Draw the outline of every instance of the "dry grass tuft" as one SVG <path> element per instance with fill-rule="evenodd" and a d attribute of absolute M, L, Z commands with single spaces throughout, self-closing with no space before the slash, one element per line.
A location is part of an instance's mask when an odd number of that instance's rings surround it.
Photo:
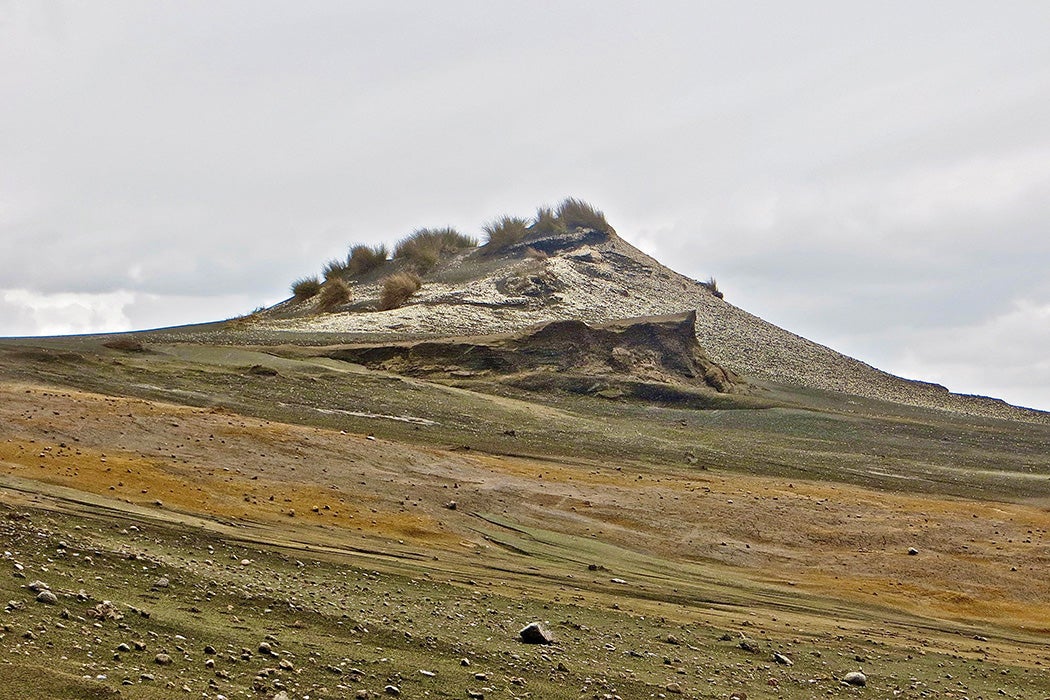
<path fill-rule="evenodd" d="M 425 272 L 430 269 L 445 255 L 453 253 L 463 249 L 477 247 L 478 239 L 461 234 L 452 227 L 438 229 L 423 228 L 417 230 L 407 237 L 398 242 L 395 248 L 393 257 L 410 263 L 421 272 Z"/>
<path fill-rule="evenodd" d="M 550 207 L 543 206 L 538 209 L 533 223 L 530 228 L 531 235 L 542 235 L 542 236 L 559 234 L 565 232 L 565 227 L 559 219 L 555 210 Z"/>
<path fill-rule="evenodd" d="M 322 273 L 325 280 L 332 280 L 340 277 L 347 271 L 347 267 L 344 261 L 334 259 L 327 262 L 324 267 Z"/>
<path fill-rule="evenodd" d="M 724 294 L 719 290 L 716 279 L 711 275 L 706 281 L 699 283 L 715 296 L 720 299 L 724 298 Z"/>
<path fill-rule="evenodd" d="M 604 213 L 584 201 L 571 197 L 564 200 L 558 207 L 556 212 L 558 220 L 566 229 L 571 230 L 578 228 L 590 229 L 611 235 L 615 231 L 606 220 Z"/>
<path fill-rule="evenodd" d="M 321 311 L 328 312 L 333 310 L 349 302 L 351 298 L 351 291 L 349 286 L 343 279 L 335 278 L 327 281 L 321 288 L 319 295 L 319 307 Z"/>
<path fill-rule="evenodd" d="M 384 278 L 382 282 L 382 288 L 379 305 L 379 310 L 388 310 L 400 307 L 422 286 L 422 280 L 418 275 L 411 272 L 399 272 Z"/>
<path fill-rule="evenodd" d="M 321 289 L 321 283 L 317 276 L 309 276 L 297 280 L 292 284 L 291 289 L 294 296 L 297 300 L 303 300 L 311 298 L 317 295 Z"/>
<path fill-rule="evenodd" d="M 525 219 L 518 217 L 513 217 L 505 215 L 484 226 L 483 230 L 486 235 L 486 252 L 497 252 L 522 241 L 529 234 L 529 225 Z"/>
<path fill-rule="evenodd" d="M 362 275 L 380 267 L 385 264 L 388 258 L 388 248 L 383 244 L 372 246 L 359 244 L 351 247 L 347 260 L 346 269 L 352 275 Z"/>

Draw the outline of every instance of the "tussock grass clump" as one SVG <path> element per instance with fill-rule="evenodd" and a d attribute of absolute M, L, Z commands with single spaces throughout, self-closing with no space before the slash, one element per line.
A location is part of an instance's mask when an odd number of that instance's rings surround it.
<path fill-rule="evenodd" d="M 351 298 L 351 290 L 348 284 L 340 278 L 332 278 L 323 284 L 318 295 L 319 299 L 319 306 L 320 310 L 327 312 L 349 302 Z"/>
<path fill-rule="evenodd" d="M 723 292 L 719 290 L 716 279 L 711 275 L 706 281 L 699 283 L 719 299 L 725 298 Z"/>
<path fill-rule="evenodd" d="M 295 298 L 299 300 L 309 299 L 317 295 L 321 289 L 321 283 L 317 276 L 309 276 L 297 280 L 291 285 L 291 290 Z"/>
<path fill-rule="evenodd" d="M 564 200 L 558 207 L 556 212 L 558 221 L 568 230 L 579 228 L 592 229 L 609 235 L 615 232 L 606 219 L 604 213 L 584 201 L 571 197 Z"/>
<path fill-rule="evenodd" d="M 485 225 L 482 229 L 486 235 L 486 246 L 490 252 L 497 252 L 521 241 L 529 234 L 529 224 L 525 219 L 505 215 Z"/>
<path fill-rule="evenodd" d="M 379 305 L 379 310 L 388 310 L 400 307 L 422 286 L 422 280 L 418 275 L 411 272 L 399 272 L 384 278 L 382 282 L 382 288 Z"/>
<path fill-rule="evenodd" d="M 331 280 L 339 277 L 347 271 L 347 267 L 346 263 L 340 260 L 333 259 L 326 263 L 323 269 L 323 276 L 325 280 Z"/>
<path fill-rule="evenodd" d="M 530 232 L 534 235 L 553 235 L 565 232 L 565 225 L 559 220 L 558 215 L 551 207 L 544 206 L 538 208 L 533 223 L 530 228 Z"/>
<path fill-rule="evenodd" d="M 388 256 L 388 248 L 383 244 L 372 246 L 358 244 L 351 247 L 347 260 L 346 269 L 352 275 L 361 275 L 376 269 L 386 263 Z"/>
<path fill-rule="evenodd" d="M 477 239 L 460 233 L 453 228 L 447 227 L 438 229 L 425 228 L 417 230 L 407 237 L 398 242 L 394 251 L 394 258 L 404 260 L 412 264 L 423 273 L 436 265 L 442 256 L 467 248 L 476 247 L 478 243 Z"/>

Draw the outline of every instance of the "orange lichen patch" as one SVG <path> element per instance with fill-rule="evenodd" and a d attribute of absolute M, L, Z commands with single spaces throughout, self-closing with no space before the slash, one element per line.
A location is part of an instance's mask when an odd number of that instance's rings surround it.
<path fill-rule="evenodd" d="M 456 537 L 431 516 L 368 506 L 375 498 L 364 494 L 349 496 L 317 486 L 255 480 L 219 470 L 195 469 L 191 466 L 172 464 L 132 454 L 47 445 L 31 440 L 9 439 L 0 442 L 0 473 L 105 496 L 138 505 L 152 505 L 197 515 L 231 518 L 260 522 L 275 522 L 294 519 L 298 523 L 322 524 L 376 535 L 423 540 L 430 543 L 455 541 Z"/>
<path fill-rule="evenodd" d="M 1033 631 L 1050 627 L 1050 609 L 1018 598 L 1017 593 L 986 588 L 971 594 L 945 589 L 936 585 L 924 586 L 877 578 L 856 576 L 832 576 L 816 573 L 798 577 L 797 584 L 803 589 L 872 605 L 883 606 L 912 613 L 921 617 L 970 622 L 978 621 Z"/>
<path fill-rule="evenodd" d="M 548 483 L 596 485 L 615 485 L 626 486 L 632 484 L 634 477 L 612 469 L 597 469 L 592 466 L 581 464 L 570 465 L 519 457 L 509 457 L 477 454 L 472 456 L 472 460 L 486 471 L 491 473 L 542 480 Z"/>

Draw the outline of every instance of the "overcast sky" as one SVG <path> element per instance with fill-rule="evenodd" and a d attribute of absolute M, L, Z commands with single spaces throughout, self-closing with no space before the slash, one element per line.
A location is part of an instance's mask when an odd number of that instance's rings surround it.
<path fill-rule="evenodd" d="M 571 194 L 601 207 L 620 235 L 675 269 L 696 278 L 716 276 L 727 300 L 778 325 L 897 374 L 1050 411 L 1050 2 L 611 2 L 392 1 L 0 2 L 0 336 L 137 329 L 230 317 L 286 298 L 289 283 L 360 242 L 390 242 L 422 225 L 451 225 L 470 233 L 501 213 L 524 215 Z"/>

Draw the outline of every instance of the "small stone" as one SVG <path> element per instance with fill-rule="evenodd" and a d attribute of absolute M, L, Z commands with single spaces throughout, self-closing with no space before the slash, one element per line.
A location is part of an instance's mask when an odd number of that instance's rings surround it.
<path fill-rule="evenodd" d="M 397 686 L 393 685 L 388 685 L 384 687 L 384 692 L 389 695 L 394 696 L 399 696 L 401 692 Z"/>
<path fill-rule="evenodd" d="M 140 676 L 140 680 L 147 681 L 151 681 L 155 680 L 155 676 L 153 674 L 147 673 L 142 673 Z"/>
<path fill-rule="evenodd" d="M 367 690 L 362 689 L 355 692 L 355 698 L 359 700 L 367 700 L 372 694 Z"/>
<path fill-rule="evenodd" d="M 131 647 L 126 643 L 120 643 L 116 648 L 116 652 L 131 652 Z"/>
<path fill-rule="evenodd" d="M 166 577 L 161 577 L 154 582 L 152 587 L 155 589 L 162 589 L 170 587 L 170 580 Z"/>
<path fill-rule="evenodd" d="M 549 633 L 543 627 L 539 622 L 532 622 L 518 632 L 523 643 L 532 644 L 552 644 L 553 640 Z"/>
<path fill-rule="evenodd" d="M 739 641 L 739 647 L 744 650 L 750 653 L 758 653 L 761 651 L 759 646 L 753 641 L 745 637 Z"/>
<path fill-rule="evenodd" d="M 460 662 L 460 665 L 464 667 L 469 667 L 471 664 L 470 660 L 466 658 L 462 658 Z"/>
<path fill-rule="evenodd" d="M 48 604 L 57 604 L 58 600 L 57 596 L 49 590 L 41 590 L 36 597 L 37 602 Z"/>
<path fill-rule="evenodd" d="M 212 646 L 210 645 L 206 645 L 203 650 L 204 653 L 208 655 L 215 655 L 216 653 L 216 649 Z"/>
<path fill-rule="evenodd" d="M 778 652 L 774 652 L 773 659 L 776 663 L 787 666 L 792 666 L 793 664 L 791 659 L 785 655 Z"/>
<path fill-rule="evenodd" d="M 671 682 L 665 686 L 665 690 L 670 693 L 676 694 L 680 694 L 683 692 L 680 684 L 675 682 Z"/>
<path fill-rule="evenodd" d="M 919 554 L 919 550 L 916 548 L 912 547 L 908 549 L 908 555 L 914 556 Z"/>
<path fill-rule="evenodd" d="M 846 674 L 842 679 L 842 683 L 844 684 L 861 687 L 865 686 L 867 681 L 866 675 L 862 672 L 858 671 L 854 671 Z"/>
<path fill-rule="evenodd" d="M 272 652 L 272 647 L 268 642 L 264 641 L 258 645 L 258 653 L 265 655 L 270 655 Z"/>
<path fill-rule="evenodd" d="M 34 580 L 25 587 L 34 592 L 40 592 L 44 590 L 49 590 L 50 586 L 44 582 L 39 580 Z"/>
<path fill-rule="evenodd" d="M 171 665 L 173 662 L 171 656 L 165 653 L 159 653 L 154 657 L 154 662 L 158 665 Z"/>
<path fill-rule="evenodd" d="M 445 508 L 449 509 L 450 510 L 456 510 L 458 506 L 457 502 L 453 500 L 451 501 L 450 501 L 445 504 Z"/>

